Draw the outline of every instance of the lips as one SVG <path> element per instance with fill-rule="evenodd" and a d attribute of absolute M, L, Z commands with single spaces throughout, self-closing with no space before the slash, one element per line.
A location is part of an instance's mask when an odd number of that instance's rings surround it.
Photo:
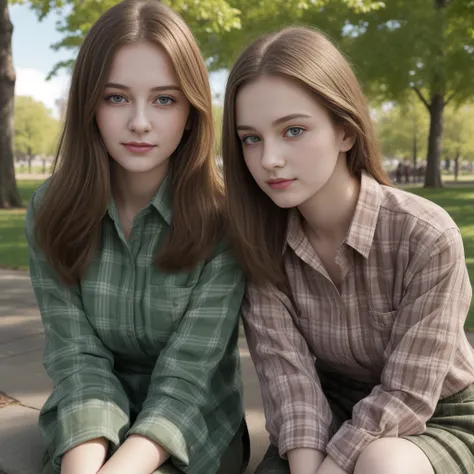
<path fill-rule="evenodd" d="M 151 144 L 143 142 L 129 142 L 123 144 L 127 150 L 133 153 L 145 153 L 153 149 L 156 146 Z"/>
<path fill-rule="evenodd" d="M 270 188 L 275 189 L 285 189 L 292 185 L 294 183 L 295 179 L 275 179 L 273 180 L 268 180 L 267 183 Z"/>

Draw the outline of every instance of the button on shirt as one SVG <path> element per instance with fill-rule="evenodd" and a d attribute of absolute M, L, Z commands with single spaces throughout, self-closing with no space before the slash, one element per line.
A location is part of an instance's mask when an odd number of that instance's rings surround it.
<path fill-rule="evenodd" d="M 361 451 L 375 439 L 423 433 L 439 399 L 456 393 L 474 382 L 474 353 L 463 330 L 472 295 L 460 233 L 455 223 L 444 210 L 427 200 L 395 188 L 381 185 L 363 173 L 357 206 L 349 231 L 336 256 L 342 275 L 342 283 L 336 288 L 303 231 L 299 211 L 291 210 L 284 253 L 284 265 L 290 281 L 292 298 L 270 287 L 258 288 L 249 284 L 243 308 L 245 326 L 250 350 L 261 384 L 268 429 L 273 443 L 278 446 L 282 458 L 291 449 L 307 447 L 327 453 L 344 469 L 351 473 Z M 351 419 L 344 423 L 336 433 L 330 433 L 332 414 L 319 382 L 315 366 L 316 358 L 332 370 L 349 378 L 371 383 L 374 387 L 370 395 L 354 406 Z"/>
<path fill-rule="evenodd" d="M 124 239 L 115 205 L 111 203 L 103 220 L 100 247 L 81 282 L 70 288 L 62 285 L 35 244 L 33 236 L 34 217 L 47 184 L 42 185 L 30 202 L 26 220 L 30 254 L 30 273 L 45 329 L 46 342 L 44 365 L 54 384 L 53 392 L 41 410 L 40 425 L 55 472 L 60 473 L 61 456 L 72 447 L 91 439 L 105 436 L 114 452 L 129 434 L 141 434 L 163 446 L 177 467 L 190 474 L 208 474 L 216 472 L 221 458 L 242 421 L 243 409 L 238 349 L 238 323 L 244 288 L 242 272 L 224 245 L 217 246 L 213 255 L 190 271 L 170 274 L 159 271 L 153 263 L 156 250 L 165 237 L 172 222 L 170 180 L 166 178 L 151 203 L 137 215 L 129 240 Z"/>

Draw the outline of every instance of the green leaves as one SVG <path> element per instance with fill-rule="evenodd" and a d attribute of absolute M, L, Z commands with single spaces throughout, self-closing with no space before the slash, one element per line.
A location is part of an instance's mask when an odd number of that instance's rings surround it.
<path fill-rule="evenodd" d="M 30 156 L 37 155 L 54 155 L 59 132 L 59 122 L 53 118 L 50 111 L 45 107 L 43 103 L 36 101 L 33 98 L 24 96 L 17 96 L 15 100 L 15 113 L 14 117 L 15 137 L 14 147 L 16 155 Z"/>
<path fill-rule="evenodd" d="M 375 113 L 376 119 L 375 121 L 378 138 L 381 146 L 383 155 L 388 158 L 395 158 L 403 160 L 412 160 L 415 152 L 415 144 L 417 158 L 424 160 L 426 156 L 427 142 L 429 126 L 429 115 L 427 110 L 413 94 L 405 101 L 399 105 L 393 104 L 386 104 L 382 107 L 378 108 Z"/>

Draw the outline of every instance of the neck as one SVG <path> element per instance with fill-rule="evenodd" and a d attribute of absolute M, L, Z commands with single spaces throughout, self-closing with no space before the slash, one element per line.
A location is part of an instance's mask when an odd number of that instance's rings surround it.
<path fill-rule="evenodd" d="M 112 162 L 112 168 L 111 172 L 112 180 L 112 193 L 119 209 L 129 214 L 135 215 L 143 208 L 147 206 L 158 190 L 167 173 L 168 167 L 160 166 L 151 171 L 141 172 L 129 172 Z"/>
<path fill-rule="evenodd" d="M 360 187 L 360 183 L 359 179 L 351 175 L 346 164 L 346 154 L 341 154 L 331 177 L 325 185 L 311 198 L 298 207 L 305 221 L 304 225 L 306 232 L 317 240 L 324 241 L 331 241 L 338 245 L 342 243 L 348 231 L 356 208 Z"/>

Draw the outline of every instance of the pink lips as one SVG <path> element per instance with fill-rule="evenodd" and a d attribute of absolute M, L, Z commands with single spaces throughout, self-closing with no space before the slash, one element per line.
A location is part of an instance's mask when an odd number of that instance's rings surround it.
<path fill-rule="evenodd" d="M 123 143 L 123 144 L 127 150 L 133 153 L 146 153 L 153 149 L 156 146 L 151 144 L 143 142 L 130 142 L 126 143 Z"/>
<path fill-rule="evenodd" d="M 267 183 L 272 189 L 285 189 L 289 187 L 296 180 L 292 179 L 290 180 L 284 179 L 276 179 L 272 180 L 268 180 Z"/>

